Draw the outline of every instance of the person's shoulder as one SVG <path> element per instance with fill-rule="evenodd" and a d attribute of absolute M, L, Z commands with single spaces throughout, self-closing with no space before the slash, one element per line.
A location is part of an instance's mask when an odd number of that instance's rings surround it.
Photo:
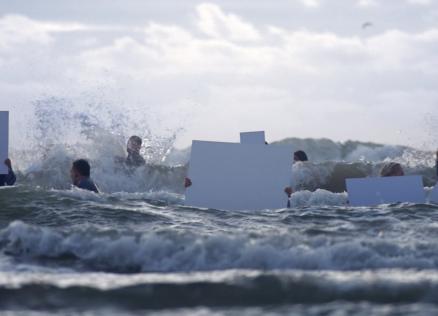
<path fill-rule="evenodd" d="M 87 179 L 83 179 L 78 183 L 78 187 L 84 189 L 89 189 L 93 187 L 95 185 L 92 179 L 88 178 Z"/>
<path fill-rule="evenodd" d="M 146 160 L 140 155 L 129 155 L 126 159 L 125 164 L 129 167 L 140 167 L 145 165 L 146 164 Z"/>

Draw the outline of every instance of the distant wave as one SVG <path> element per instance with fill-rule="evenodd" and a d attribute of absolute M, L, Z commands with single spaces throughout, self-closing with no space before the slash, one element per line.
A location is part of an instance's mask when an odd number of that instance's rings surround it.
<path fill-rule="evenodd" d="M 288 145 L 297 150 L 304 150 L 308 155 L 311 162 L 319 163 L 328 161 L 339 162 L 381 162 L 387 160 L 397 160 L 411 164 L 418 165 L 429 165 L 433 164 L 434 157 L 433 153 L 404 146 L 377 144 L 378 143 L 356 141 L 338 142 L 329 139 L 295 138 L 288 138 L 286 139 L 270 143 L 270 145 Z M 190 158 L 190 148 L 180 150 L 173 148 L 166 157 L 165 162 L 171 165 L 176 164 L 184 164 L 188 162 Z"/>

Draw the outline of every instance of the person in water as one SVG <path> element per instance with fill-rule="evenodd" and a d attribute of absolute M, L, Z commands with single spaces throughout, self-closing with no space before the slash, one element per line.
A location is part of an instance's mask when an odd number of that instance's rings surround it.
<path fill-rule="evenodd" d="M 141 156 L 140 152 L 142 145 L 142 139 L 138 136 L 131 136 L 128 141 L 127 146 L 127 151 L 128 155 L 125 161 L 126 165 L 130 167 L 137 167 L 144 166 L 146 163 L 145 159 Z"/>
<path fill-rule="evenodd" d="M 5 186 L 11 186 L 15 184 L 16 180 L 16 176 L 14 172 L 12 167 L 12 163 L 10 159 L 9 158 L 4 161 L 4 163 L 8 169 L 8 174 L 4 175 L 0 175 L 0 187 Z"/>
<path fill-rule="evenodd" d="M 403 176 L 405 175 L 404 171 L 402 167 L 399 163 L 392 162 L 385 164 L 382 168 L 379 175 L 382 177 L 388 177 Z"/>
<path fill-rule="evenodd" d="M 294 163 L 301 162 L 305 162 L 309 161 L 307 154 L 303 151 L 301 150 L 294 152 Z M 293 192 L 293 188 L 291 187 L 286 187 L 284 191 L 288 196 L 290 198 Z"/>
<path fill-rule="evenodd" d="M 190 178 L 186 177 L 184 183 L 185 188 L 187 188 L 191 187 L 193 183 L 192 182 Z"/>
<path fill-rule="evenodd" d="M 307 162 L 309 160 L 307 155 L 304 151 L 300 150 L 294 153 L 294 162 Z"/>
<path fill-rule="evenodd" d="M 70 172 L 73 185 L 81 189 L 91 191 L 96 193 L 100 193 L 97 187 L 90 177 L 90 171 L 91 167 L 88 161 L 84 159 L 80 159 L 73 162 L 72 167 Z"/>

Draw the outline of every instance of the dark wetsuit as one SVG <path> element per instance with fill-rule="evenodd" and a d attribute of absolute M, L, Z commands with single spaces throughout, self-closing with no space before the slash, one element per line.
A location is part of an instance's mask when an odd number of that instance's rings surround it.
<path fill-rule="evenodd" d="M 76 186 L 81 189 L 91 191 L 97 193 L 99 193 L 99 190 L 93 181 L 89 178 L 84 178 L 86 179 L 82 179 Z"/>
<path fill-rule="evenodd" d="M 144 166 L 146 163 L 145 159 L 138 153 L 129 153 L 127 158 L 126 159 L 126 165 L 130 167 L 137 167 Z"/>
<path fill-rule="evenodd" d="M 15 184 L 16 180 L 16 176 L 12 169 L 9 169 L 9 173 L 6 175 L 0 175 L 0 187 L 3 186 L 11 186 Z"/>

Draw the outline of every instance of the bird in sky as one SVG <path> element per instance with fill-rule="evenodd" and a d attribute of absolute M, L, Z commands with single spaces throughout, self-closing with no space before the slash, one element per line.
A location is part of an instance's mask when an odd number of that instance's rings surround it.
<path fill-rule="evenodd" d="M 366 29 L 372 27 L 373 25 L 374 24 L 370 22 L 366 22 L 362 24 L 362 29 Z"/>

